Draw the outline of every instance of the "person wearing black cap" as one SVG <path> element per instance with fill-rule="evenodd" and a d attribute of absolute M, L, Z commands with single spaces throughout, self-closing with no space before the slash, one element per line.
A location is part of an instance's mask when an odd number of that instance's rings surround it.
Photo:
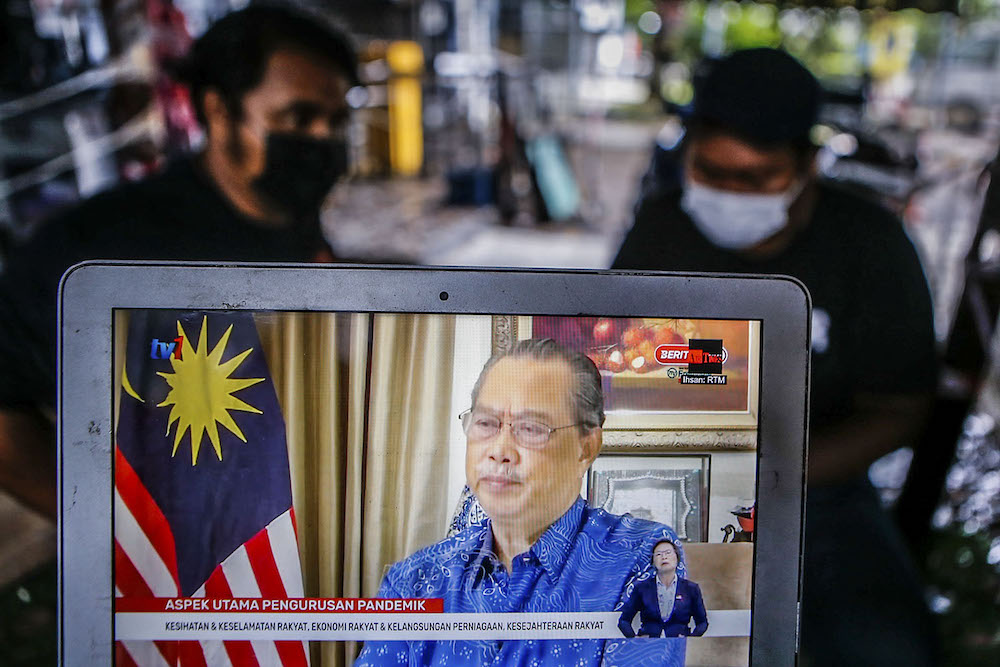
<path fill-rule="evenodd" d="M 681 152 L 681 187 L 653 190 L 638 204 L 634 223 L 615 259 L 613 268 L 792 275 L 807 285 L 813 300 L 809 454 L 802 613 L 803 665 L 926 665 L 934 662 L 934 631 L 914 566 L 866 476 L 868 466 L 879 457 L 909 443 L 917 432 L 935 386 L 935 342 L 929 293 L 918 258 L 898 219 L 882 208 L 817 179 L 810 131 L 818 116 L 822 91 L 816 79 L 790 55 L 771 48 L 736 52 L 716 63 L 698 85 Z"/>
<path fill-rule="evenodd" d="M 347 92 L 357 81 L 355 54 L 347 38 L 319 17 L 278 5 L 254 5 L 223 17 L 195 42 L 187 60 L 177 69 L 190 88 L 193 105 L 207 135 L 202 153 L 176 160 L 158 175 L 99 195 L 42 225 L 28 242 L 13 249 L 0 280 L 0 318 L 5 330 L 0 340 L 0 486 L 29 506 L 49 516 L 56 515 L 55 442 L 52 423 L 56 395 L 56 297 L 60 277 L 67 268 L 85 259 L 136 259 L 262 261 L 330 261 L 334 258 L 321 232 L 319 214 L 322 201 L 346 167 Z"/>

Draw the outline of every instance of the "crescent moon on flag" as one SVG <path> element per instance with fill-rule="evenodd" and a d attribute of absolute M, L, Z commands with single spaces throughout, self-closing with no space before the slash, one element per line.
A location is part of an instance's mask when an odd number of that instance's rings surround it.
<path fill-rule="evenodd" d="M 127 376 L 126 370 L 123 363 L 122 382 L 122 389 L 130 396 L 142 403 L 145 403 L 144 399 L 141 398 L 131 385 Z"/>

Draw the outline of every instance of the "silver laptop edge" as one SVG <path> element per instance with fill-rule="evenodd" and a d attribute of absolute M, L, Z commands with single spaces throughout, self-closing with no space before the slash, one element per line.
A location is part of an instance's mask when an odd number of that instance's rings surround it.
<path fill-rule="evenodd" d="M 60 336 L 58 400 L 59 487 L 60 663 L 71 665 L 111 664 L 112 657 L 113 599 L 112 476 L 112 310 L 132 308 L 309 311 L 328 311 L 635 316 L 762 320 L 758 464 L 758 518 L 754 570 L 751 660 L 754 665 L 793 665 L 797 651 L 797 608 L 800 590 L 803 494 L 808 395 L 809 333 L 809 296 L 803 285 L 792 277 L 557 270 L 525 270 L 351 266 L 93 261 L 72 267 L 62 279 L 59 301 Z"/>

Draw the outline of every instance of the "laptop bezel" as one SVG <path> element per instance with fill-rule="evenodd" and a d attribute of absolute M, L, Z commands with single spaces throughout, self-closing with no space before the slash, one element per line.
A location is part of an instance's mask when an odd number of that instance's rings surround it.
<path fill-rule="evenodd" d="M 790 277 L 677 273 L 374 266 L 91 261 L 72 267 L 62 279 L 59 298 L 58 471 L 60 515 L 58 529 L 59 587 L 59 652 L 61 664 L 110 664 L 113 653 L 112 422 L 113 311 L 145 308 L 199 310 L 392 312 L 510 315 L 524 314 L 670 317 L 761 320 L 760 390 L 751 662 L 756 665 L 793 665 L 797 659 L 805 458 L 807 427 L 810 300 L 804 285 Z"/>

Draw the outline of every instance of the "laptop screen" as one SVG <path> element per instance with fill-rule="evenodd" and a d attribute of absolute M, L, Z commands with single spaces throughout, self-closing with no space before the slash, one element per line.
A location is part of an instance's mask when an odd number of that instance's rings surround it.
<path fill-rule="evenodd" d="M 747 665 L 750 661 L 761 382 L 762 326 L 759 320 L 564 315 L 141 309 L 118 308 L 113 315 L 113 595 L 115 664 L 553 664 Z"/>

